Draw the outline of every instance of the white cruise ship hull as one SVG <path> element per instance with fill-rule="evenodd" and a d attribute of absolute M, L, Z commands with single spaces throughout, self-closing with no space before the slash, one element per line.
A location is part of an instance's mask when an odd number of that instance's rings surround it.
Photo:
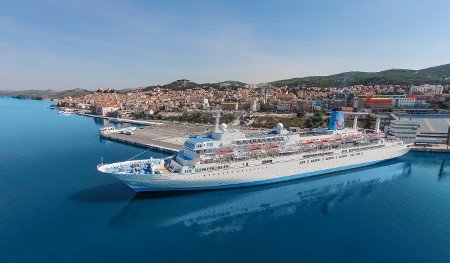
<path fill-rule="evenodd" d="M 140 174 L 121 174 L 113 173 L 114 176 L 125 183 L 137 192 L 154 191 L 206 190 L 213 189 L 220 189 L 242 187 L 267 184 L 303 178 L 367 166 L 404 155 L 410 150 L 410 145 L 395 144 L 386 147 L 354 152 L 343 153 L 340 149 L 335 150 L 332 155 L 309 157 L 305 157 L 305 154 L 298 154 L 286 156 L 238 161 L 229 164 L 227 168 L 202 172 L 184 173 Z M 98 167 L 100 171 L 106 170 L 108 165 Z M 270 158 L 272 162 L 264 162 Z"/>

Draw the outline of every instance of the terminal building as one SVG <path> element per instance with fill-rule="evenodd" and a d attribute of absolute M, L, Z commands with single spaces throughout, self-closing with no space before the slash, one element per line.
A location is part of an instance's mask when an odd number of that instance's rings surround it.
<path fill-rule="evenodd" d="M 388 136 L 391 135 L 405 141 L 412 141 L 416 140 L 417 135 L 419 131 L 419 124 L 415 121 L 410 120 L 406 119 L 395 119 L 390 121 L 390 124 L 386 132 Z"/>
<path fill-rule="evenodd" d="M 447 137 L 450 125 L 450 114 L 392 114 L 392 115 L 389 126 L 385 128 L 386 134 L 395 136 L 404 140 L 414 140 L 418 143 L 424 143 L 447 144 Z"/>

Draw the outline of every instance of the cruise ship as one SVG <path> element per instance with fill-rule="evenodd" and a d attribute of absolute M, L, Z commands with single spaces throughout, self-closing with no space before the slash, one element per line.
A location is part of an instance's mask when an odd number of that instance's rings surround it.
<path fill-rule="evenodd" d="M 404 155 L 410 150 L 411 145 L 395 138 L 386 138 L 379 128 L 379 118 L 374 131 L 368 132 L 357 128 L 356 117 L 352 128 L 346 128 L 344 124 L 344 112 L 339 109 L 332 111 L 328 128 L 318 130 L 314 133 L 296 133 L 289 131 L 280 123 L 271 131 L 245 133 L 235 129 L 229 129 L 225 123 L 220 124 L 220 114 L 216 115 L 215 128 L 211 133 L 189 136 L 185 142 L 182 149 L 175 155 L 164 159 L 155 159 L 133 160 L 108 164 L 99 164 L 97 168 L 100 172 L 111 174 L 129 186 L 137 192 L 156 191 L 202 190 L 243 187 L 273 183 L 314 176 L 366 166 Z"/>

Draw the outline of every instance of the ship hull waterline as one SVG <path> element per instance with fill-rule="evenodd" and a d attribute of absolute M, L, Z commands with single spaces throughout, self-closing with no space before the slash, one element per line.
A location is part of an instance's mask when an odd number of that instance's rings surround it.
<path fill-rule="evenodd" d="M 329 165 L 323 169 L 316 167 L 312 171 L 296 172 L 299 167 L 294 165 L 300 160 L 292 160 L 280 163 L 276 162 L 269 164 L 246 167 L 239 169 L 234 168 L 229 170 L 235 170 L 236 173 L 247 173 L 253 169 L 253 173 L 257 173 L 254 177 L 250 176 L 245 176 L 248 180 L 233 181 L 231 176 L 230 180 L 221 180 L 214 177 L 213 172 L 206 174 L 201 179 L 196 174 L 196 179 L 192 180 L 188 178 L 194 174 L 185 174 L 183 178 L 170 178 L 174 174 L 168 175 L 160 175 L 158 179 L 151 178 L 152 175 L 115 174 L 111 174 L 137 192 L 152 192 L 175 191 L 196 191 L 235 188 L 246 187 L 276 183 L 333 173 L 372 165 L 378 163 L 396 158 L 406 154 L 410 149 L 406 147 L 400 147 L 402 148 L 378 158 L 369 158 L 342 165 Z M 291 172 L 281 171 L 285 169 L 291 170 Z M 261 174 L 267 174 L 267 176 L 261 176 Z M 211 175 L 212 179 L 206 179 Z M 166 176 L 168 179 L 162 179 Z M 380 151 L 378 154 L 383 155 Z"/>

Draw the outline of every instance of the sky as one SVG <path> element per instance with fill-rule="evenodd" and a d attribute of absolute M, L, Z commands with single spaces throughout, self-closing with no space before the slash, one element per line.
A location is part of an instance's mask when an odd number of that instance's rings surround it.
<path fill-rule="evenodd" d="M 315 75 L 326 75 L 348 71 L 378 71 L 393 68 L 418 69 L 450 63 L 450 0 L 369 0 L 329 0 L 289 1 L 273 0 L 245 1 L 225 0 L 221 1 L 191 0 L 187 1 L 153 0 L 140 1 L 58 0 L 23 1 L 0 0 L 0 90 L 49 89 L 62 90 L 76 88 L 94 89 L 101 88 L 129 88 L 168 83 L 178 79 L 188 79 L 198 83 L 237 80 L 249 83 L 258 83 L 288 78 Z"/>

